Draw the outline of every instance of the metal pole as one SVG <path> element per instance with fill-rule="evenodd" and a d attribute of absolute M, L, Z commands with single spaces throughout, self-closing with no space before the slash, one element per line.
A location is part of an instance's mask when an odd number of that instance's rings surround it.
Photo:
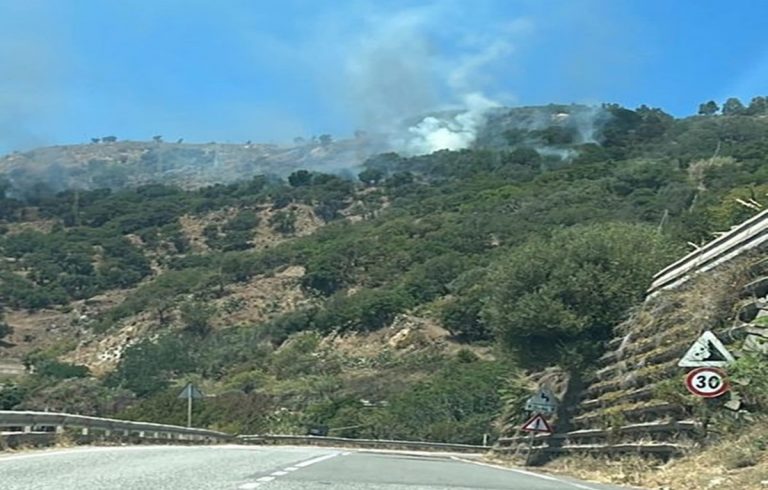
<path fill-rule="evenodd" d="M 187 415 L 187 427 L 190 428 L 192 427 L 192 390 L 190 389 L 188 394 Z"/>
<path fill-rule="evenodd" d="M 534 444 L 534 438 L 536 433 L 532 431 L 530 436 L 528 452 L 526 456 L 525 466 L 529 466 L 531 463 L 532 456 Z"/>

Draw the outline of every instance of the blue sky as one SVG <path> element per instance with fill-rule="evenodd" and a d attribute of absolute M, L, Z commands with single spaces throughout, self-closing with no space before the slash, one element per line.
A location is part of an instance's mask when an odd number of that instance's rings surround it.
<path fill-rule="evenodd" d="M 447 0 L 427 2 L 402 1 L 202 0 L 0 0 L 0 151 L 87 141 L 90 137 L 112 134 L 125 139 L 147 139 L 156 134 L 193 141 L 289 141 L 295 136 L 329 133 L 342 137 L 358 129 L 381 129 L 399 118 L 441 108 L 461 107 L 470 93 L 507 105 L 610 101 L 633 107 L 643 103 L 680 115 L 692 114 L 701 101 L 737 96 L 747 102 L 753 95 L 768 94 L 768 2 L 696 0 Z"/>

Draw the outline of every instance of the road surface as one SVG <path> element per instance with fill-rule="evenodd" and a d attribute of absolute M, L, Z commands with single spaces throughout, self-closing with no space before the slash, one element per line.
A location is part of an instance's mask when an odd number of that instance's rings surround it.
<path fill-rule="evenodd" d="M 347 490 L 434 490 L 439 489 L 606 490 L 619 488 L 536 474 L 520 470 L 509 470 L 460 460 L 458 456 L 353 451 L 345 449 L 290 447 L 218 446 L 187 447 L 179 446 L 137 446 L 133 447 L 102 447 L 39 451 L 0 456 L 0 487 L 4 490 L 214 490 L 299 490 L 322 489 Z"/>

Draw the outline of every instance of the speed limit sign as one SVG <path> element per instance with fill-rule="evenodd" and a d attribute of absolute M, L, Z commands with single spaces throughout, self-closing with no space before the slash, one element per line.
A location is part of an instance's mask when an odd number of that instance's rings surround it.
<path fill-rule="evenodd" d="M 729 387 L 723 371 L 717 368 L 709 367 L 703 367 L 692 370 L 688 373 L 685 381 L 687 389 L 692 393 L 697 396 L 705 398 L 713 398 L 721 396 L 728 391 Z"/>

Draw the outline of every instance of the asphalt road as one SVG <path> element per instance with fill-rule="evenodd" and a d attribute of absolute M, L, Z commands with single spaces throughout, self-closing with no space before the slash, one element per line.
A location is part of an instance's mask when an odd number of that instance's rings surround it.
<path fill-rule="evenodd" d="M 226 446 L 189 447 L 172 446 L 137 446 L 35 451 L 11 455 L 0 456 L 0 490 L 168 490 L 172 489 L 195 490 L 298 490 L 321 489 L 356 490 L 514 489 L 523 490 L 606 490 L 619 488 L 552 477 L 519 470 L 510 470 L 458 460 L 449 455 L 422 455 L 395 453 L 380 453 L 323 448 Z"/>

